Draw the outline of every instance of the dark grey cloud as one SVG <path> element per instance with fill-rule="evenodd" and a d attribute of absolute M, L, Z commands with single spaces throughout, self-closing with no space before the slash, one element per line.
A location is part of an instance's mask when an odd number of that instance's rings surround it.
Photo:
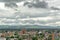
<path fill-rule="evenodd" d="M 0 0 L 0 2 L 20 2 L 25 0 Z"/>
<path fill-rule="evenodd" d="M 11 8 L 18 7 L 16 3 L 15 3 L 9 2 L 11 3 L 5 3 L 5 7 L 10 7 Z"/>
<path fill-rule="evenodd" d="M 31 7 L 38 8 L 48 8 L 48 3 L 44 2 L 46 1 L 39 2 L 41 1 L 36 1 L 36 3 L 33 2 L 35 1 L 31 2 L 26 2 L 25 1 L 24 6 L 27 5 L 30 9 Z"/>
<path fill-rule="evenodd" d="M 60 8 L 55 7 L 51 7 L 52 10 L 60 10 Z"/>

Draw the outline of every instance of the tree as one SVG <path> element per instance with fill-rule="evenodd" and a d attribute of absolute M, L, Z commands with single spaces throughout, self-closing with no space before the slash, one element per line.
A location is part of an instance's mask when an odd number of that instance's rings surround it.
<path fill-rule="evenodd" d="M 24 40 L 22 38 L 18 38 L 18 40 Z"/>
<path fill-rule="evenodd" d="M 42 40 L 44 36 L 44 34 L 42 33 L 40 33 L 39 36 L 40 39 Z"/>
<path fill-rule="evenodd" d="M 9 37 L 6 37 L 6 40 L 9 40 Z"/>
<path fill-rule="evenodd" d="M 12 38 L 14 38 L 14 36 L 9 37 Z"/>
<path fill-rule="evenodd" d="M 19 38 L 19 35 L 15 35 L 15 38 Z"/>
<path fill-rule="evenodd" d="M 32 37 L 32 40 L 38 40 L 37 36 L 36 35 Z"/>
<path fill-rule="evenodd" d="M 52 40 L 52 35 L 49 35 L 48 40 Z"/>

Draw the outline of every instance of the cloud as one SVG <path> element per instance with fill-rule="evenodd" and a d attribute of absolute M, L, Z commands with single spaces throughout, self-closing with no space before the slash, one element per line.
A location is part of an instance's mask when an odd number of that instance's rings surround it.
<path fill-rule="evenodd" d="M 2 6 L 0 5 L 1 8 L 0 8 L 0 25 L 44 25 L 44 26 L 56 26 L 57 25 L 57 26 L 60 25 L 60 11 L 59 10 L 49 10 L 49 9 L 42 9 L 42 8 L 40 8 L 38 9 L 38 8 L 27 8 L 28 7 L 20 6 L 18 5 L 19 7 L 17 8 L 18 10 L 17 11 L 13 9 L 10 8 L 7 8 L 4 6 L 4 4 Z M 22 3 L 23 4 L 23 3 Z M 3 6 L 3 7 L 2 7 Z"/>
<path fill-rule="evenodd" d="M 0 0 L 0 2 L 20 2 L 25 0 Z"/>
<path fill-rule="evenodd" d="M 28 13 L 15 12 L 14 10 L 12 13 L 11 10 L 1 10 L 0 16 L 1 15 L 0 18 L 1 20 L 0 19 L 1 23 L 3 26 L 4 24 L 7 25 L 8 24 L 8 25 L 15 25 L 16 24 L 16 25 L 49 25 L 50 26 L 50 25 L 55 25 L 56 22 L 58 22 L 60 20 L 59 18 L 55 18 L 55 16 L 56 16 L 54 12 L 53 13 L 39 13 L 37 14 L 37 13 L 34 14 L 34 13 L 33 14 L 31 13 L 28 14 Z M 27 15 L 30 16 L 30 18 L 29 17 L 27 17 Z M 41 16 L 36 16 L 36 15 L 41 15 Z M 25 18 L 21 18 L 25 16 Z M 56 14 L 59 14 L 59 12 L 57 13 Z M 9 11 L 9 13 L 7 11 Z M 52 16 L 50 14 L 52 14 Z M 35 15 L 35 17 L 33 17 Z M 57 15 L 58 17 L 60 17 Z M 4 13 L 2 14 L 2 13 Z M 48 11 L 47 11 L 48 12 Z M 44 14 L 45 14 L 45 15 Z M 50 15 L 50 16 L 49 16 Z"/>
<path fill-rule="evenodd" d="M 16 3 L 10 3 L 12 2 L 8 3 L 5 3 L 5 7 L 10 7 L 11 8 L 18 7 Z"/>
<path fill-rule="evenodd" d="M 41 1 L 41 2 L 38 0 L 35 2 L 36 1 L 30 2 L 26 2 L 25 1 L 24 6 L 28 5 L 26 6 L 30 8 L 32 7 L 37 8 L 48 8 L 48 3 L 44 2 L 46 1 Z"/>
<path fill-rule="evenodd" d="M 22 25 L 20 24 L 25 25 L 23 24 L 27 25 L 31 24 L 32 25 L 36 25 L 49 23 L 48 21 L 53 19 L 50 17 L 41 17 L 43 18 L 39 17 L 41 18 L 29 18 L 25 19 L 27 18 L 23 19 L 1 19 L 1 22 L 9 25 L 9 24 L 14 25 L 12 24 L 17 24 Z"/>

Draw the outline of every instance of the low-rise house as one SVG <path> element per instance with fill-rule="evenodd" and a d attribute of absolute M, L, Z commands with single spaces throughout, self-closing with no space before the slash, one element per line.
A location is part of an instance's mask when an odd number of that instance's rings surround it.
<path fill-rule="evenodd" d="M 0 40 L 6 40 L 6 38 L 0 37 Z"/>

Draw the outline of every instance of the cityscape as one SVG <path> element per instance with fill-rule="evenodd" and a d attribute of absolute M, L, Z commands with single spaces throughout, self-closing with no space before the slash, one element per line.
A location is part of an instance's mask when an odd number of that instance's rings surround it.
<path fill-rule="evenodd" d="M 6 30 L 2 31 L 1 29 L 0 33 L 0 40 L 60 40 L 60 30 L 27 30 L 23 29 L 21 30 L 12 30 L 8 31 Z"/>
<path fill-rule="evenodd" d="M 0 0 L 0 40 L 60 40 L 60 0 Z"/>

